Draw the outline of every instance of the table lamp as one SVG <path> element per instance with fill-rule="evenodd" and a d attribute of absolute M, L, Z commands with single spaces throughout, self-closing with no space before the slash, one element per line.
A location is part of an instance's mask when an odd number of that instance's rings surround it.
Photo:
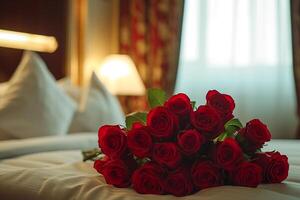
<path fill-rule="evenodd" d="M 100 79 L 112 94 L 118 95 L 135 96 L 140 96 L 145 94 L 145 87 L 141 78 L 139 75 L 135 65 L 131 58 L 127 55 L 117 54 L 113 54 L 106 57 L 100 67 L 97 73 Z"/>

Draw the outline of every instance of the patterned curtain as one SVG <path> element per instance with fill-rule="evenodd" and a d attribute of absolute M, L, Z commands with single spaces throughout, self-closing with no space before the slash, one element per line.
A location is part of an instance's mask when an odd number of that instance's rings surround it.
<path fill-rule="evenodd" d="M 291 11 L 292 31 L 292 35 L 293 55 L 293 61 L 294 73 L 296 90 L 297 102 L 298 125 L 297 136 L 297 138 L 300 138 L 300 88 L 300 0 L 291 0 Z"/>
<path fill-rule="evenodd" d="M 156 87 L 164 89 L 168 95 L 172 94 L 174 89 L 178 64 L 182 18 L 183 16 L 183 10 L 184 0 L 120 0 L 120 28 L 119 49 L 121 53 L 130 55 L 134 61 L 147 89 L 150 88 Z M 124 104 L 125 102 L 126 112 L 130 112 L 136 110 L 144 110 L 148 108 L 144 97 L 125 97 Z"/>

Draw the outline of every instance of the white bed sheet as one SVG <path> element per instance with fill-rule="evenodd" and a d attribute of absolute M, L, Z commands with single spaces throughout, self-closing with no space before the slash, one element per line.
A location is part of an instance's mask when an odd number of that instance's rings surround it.
<path fill-rule="evenodd" d="M 295 140 L 275 140 L 265 148 L 268 150 L 276 149 L 289 156 L 290 168 L 289 178 L 283 184 L 277 184 L 261 185 L 257 188 L 253 188 L 226 186 L 212 188 L 203 190 L 193 195 L 179 198 L 169 195 L 160 196 L 152 195 L 142 195 L 138 194 L 131 189 L 123 189 L 115 188 L 106 184 L 102 176 L 97 173 L 92 167 L 92 162 L 85 163 L 81 162 L 82 157 L 80 151 L 59 151 L 38 153 L 19 157 L 14 159 L 8 159 L 0 161 L 0 199 L 8 199 L 12 200 L 19 199 L 32 199 L 30 200 L 41 199 L 45 200 L 52 199 L 79 199 L 84 200 L 88 199 L 109 200 L 123 199 L 125 200 L 144 199 L 169 200 L 173 199 L 196 200 L 233 200 L 237 199 L 252 200 L 264 200 L 268 199 L 275 200 L 293 200 L 300 199 L 300 142 Z"/>
<path fill-rule="evenodd" d="M 76 134 L 60 136 L 53 136 L 41 137 L 22 139 L 8 140 L 0 141 L 0 159 L 9 158 L 35 153 L 42 152 L 60 150 L 81 150 L 95 148 L 97 147 L 97 133 L 76 133 Z"/>

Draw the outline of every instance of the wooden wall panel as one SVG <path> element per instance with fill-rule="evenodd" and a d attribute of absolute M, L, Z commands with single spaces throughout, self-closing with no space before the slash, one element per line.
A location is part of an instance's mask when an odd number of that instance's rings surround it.
<path fill-rule="evenodd" d="M 104 58 L 108 55 L 118 52 L 118 31 L 119 23 L 118 25 L 119 13 L 119 2 L 122 0 L 69 0 L 70 2 L 69 30 L 68 41 L 67 61 L 69 68 L 69 73 L 74 84 L 83 85 L 87 84 L 90 77 L 91 72 L 98 69 Z"/>

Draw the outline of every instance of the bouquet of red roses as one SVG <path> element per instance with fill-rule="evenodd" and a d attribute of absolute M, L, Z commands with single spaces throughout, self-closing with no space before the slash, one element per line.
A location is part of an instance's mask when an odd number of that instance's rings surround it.
<path fill-rule="evenodd" d="M 107 183 L 121 188 L 131 187 L 140 194 L 172 194 L 176 196 L 185 196 L 206 188 L 225 185 L 230 185 L 254 187 L 261 183 L 278 183 L 287 178 L 289 166 L 287 157 L 275 151 L 271 152 L 262 152 L 261 149 L 265 143 L 271 139 L 271 135 L 266 125 L 257 119 L 250 120 L 244 128 L 240 121 L 232 116 L 235 105 L 233 98 L 226 94 L 222 94 L 215 90 L 209 91 L 206 96 L 206 104 L 195 108 L 195 102 L 191 101 L 188 96 L 182 93 L 173 96 L 167 99 L 165 93 L 158 89 L 149 89 L 148 98 L 151 109 L 149 113 L 143 112 L 134 113 L 126 117 L 126 127 L 115 125 L 106 125 L 99 128 L 98 141 L 101 152 L 94 163 L 94 168 L 103 175 Z"/>

